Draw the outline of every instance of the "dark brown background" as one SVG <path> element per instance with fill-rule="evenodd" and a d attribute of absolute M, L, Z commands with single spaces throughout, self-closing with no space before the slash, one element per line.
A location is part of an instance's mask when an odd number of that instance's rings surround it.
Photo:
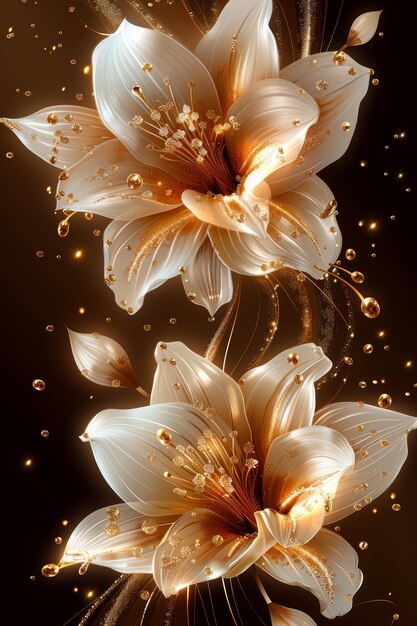
<path fill-rule="evenodd" d="M 178 278 L 147 297 L 144 308 L 132 318 L 116 307 L 111 291 L 102 282 L 102 240 L 92 235 L 93 228 L 105 228 L 105 219 L 74 219 L 68 239 L 57 238 L 53 196 L 46 193 L 47 186 L 55 187 L 57 171 L 29 153 L 8 130 L 1 127 L 0 142 L 3 268 L 3 393 L 7 394 L 3 410 L 3 454 L 6 458 L 4 477 L 3 542 L 10 551 L 2 566 L 15 601 L 13 624 L 41 623 L 47 626 L 62 625 L 88 603 L 86 591 L 102 592 L 115 577 L 111 571 L 92 567 L 83 579 L 71 568 L 50 581 L 39 574 L 43 563 L 58 560 L 62 548 L 53 542 L 56 535 L 66 540 L 78 521 L 92 510 L 117 501 L 97 470 L 90 449 L 76 438 L 93 414 L 107 407 L 132 407 L 142 402 L 133 392 L 96 387 L 79 376 L 71 355 L 65 325 L 84 333 L 96 330 L 121 342 L 130 354 L 140 384 L 149 389 L 153 370 L 152 350 L 157 340 L 183 340 L 202 353 L 217 325 L 208 323 L 206 311 L 187 302 Z M 357 267 L 367 275 L 366 294 L 376 296 L 384 309 L 377 321 L 365 320 L 356 304 L 357 332 L 349 378 L 338 399 L 375 401 L 383 390 L 393 395 L 393 408 L 416 414 L 417 370 L 416 330 L 415 191 L 413 187 L 411 117 L 413 110 L 411 88 L 414 78 L 413 27 L 405 0 L 348 3 L 343 9 L 336 44 L 342 44 L 353 18 L 363 11 L 384 8 L 380 29 L 385 35 L 350 53 L 360 62 L 375 68 L 380 85 L 370 87 L 349 153 L 322 173 L 339 202 L 344 246 L 357 250 Z M 66 0 L 9 0 L 1 7 L 0 52 L 2 72 L 1 115 L 20 117 L 48 105 L 65 103 L 92 106 L 91 77 L 81 72 L 100 37 L 84 27 L 76 14 L 69 14 Z M 375 503 L 378 515 L 369 508 L 341 522 L 341 534 L 355 545 L 366 538 L 370 547 L 359 556 L 366 580 L 355 598 L 355 604 L 376 599 L 391 599 L 397 604 L 402 626 L 417 624 L 416 578 L 416 468 L 417 442 L 415 434 L 410 436 L 410 457 L 395 485 Z M 374 624 L 388 626 L 396 609 L 383 601 L 357 607 L 336 622 L 342 626 Z M 280 601 L 308 610 L 320 625 L 328 622 L 318 614 L 316 600 L 304 592 L 281 588 Z M 286 331 L 278 331 L 275 350 L 289 346 Z M 37 393 L 30 383 L 40 377 L 48 383 L 45 392 Z M 402 508 L 397 514 L 391 510 L 390 491 L 395 491 Z M 361 348 L 368 341 L 376 346 L 372 355 L 365 357 Z M 237 355 L 246 337 L 242 334 L 231 353 Z M 84 252 L 83 260 L 75 261 L 72 254 L 80 247 Z M 358 380 L 369 381 L 364 392 L 358 389 Z M 31 469 L 23 467 L 26 458 L 34 459 Z M 386 385 L 370 383 L 374 379 L 386 378 Z M 394 134 L 405 130 L 406 138 L 394 139 Z M 56 326 L 53 334 L 45 331 L 47 323 Z M 40 436 L 42 428 L 51 431 L 48 439 Z M 84 102 L 76 102 L 75 94 L 84 93 Z M 373 220 L 379 225 L 373 233 L 368 227 Z M 376 335 L 381 328 L 387 332 L 383 340 Z M 76 312 L 81 305 L 87 310 L 83 317 Z M 150 333 L 142 330 L 145 323 L 153 325 Z M 10 25 L 16 36 L 5 38 Z M 361 159 L 368 161 L 366 169 L 358 166 Z M 44 258 L 37 258 L 36 250 L 44 250 Z M 15 154 L 12 160 L 4 156 L 9 150 Z M 405 368 L 405 361 L 413 360 L 413 367 Z M 60 523 L 64 518 L 70 521 L 65 529 Z M 175 326 L 168 323 L 171 317 L 178 318 Z M 3 603 L 10 598 L 3 592 Z M 60 42 L 63 48 L 51 49 Z"/>

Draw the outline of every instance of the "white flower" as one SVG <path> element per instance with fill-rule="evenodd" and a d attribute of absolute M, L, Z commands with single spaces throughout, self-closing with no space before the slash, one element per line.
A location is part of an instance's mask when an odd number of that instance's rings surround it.
<path fill-rule="evenodd" d="M 265 275 L 285 265 L 317 278 L 337 259 L 342 245 L 335 215 L 336 201 L 328 187 L 315 173 L 342 156 L 349 144 L 355 128 L 360 103 L 368 88 L 369 72 L 342 51 L 320 53 L 303 58 L 280 70 L 277 44 L 269 26 L 273 0 L 230 0 L 209 32 L 200 40 L 194 53 L 161 31 L 138 27 L 124 21 L 115 33 L 96 46 L 93 57 L 94 90 L 98 112 L 80 107 L 52 107 L 20 120 L 3 120 L 31 150 L 57 167 L 63 168 L 57 191 L 57 209 L 97 213 L 114 219 L 105 232 L 105 278 L 121 307 L 133 314 L 141 307 L 145 295 L 181 271 L 186 292 L 195 294 L 191 301 L 207 308 L 211 315 L 232 297 L 231 270 L 244 275 Z M 369 39 L 376 29 L 379 13 L 372 11 L 354 22 L 355 45 Z"/>
<path fill-rule="evenodd" d="M 409 431 L 417 426 L 416 418 L 373 406 L 345 402 L 329 405 L 316 412 L 314 383 L 332 366 L 320 348 L 309 342 L 281 353 L 264 365 L 248 371 L 238 384 L 215 365 L 179 343 L 158 343 L 155 354 L 158 363 L 149 406 L 130 410 L 106 410 L 93 417 L 81 440 L 89 441 L 101 473 L 124 503 L 94 512 L 79 524 L 69 539 L 59 566 L 94 563 L 127 573 L 152 573 L 159 588 L 168 596 L 191 584 L 219 577 L 235 577 L 254 564 L 279 581 L 309 589 L 319 600 L 322 613 L 331 618 L 348 612 L 362 579 L 355 550 L 339 535 L 322 527 L 366 507 L 391 485 L 407 456 L 406 438 Z M 313 624 L 308 616 L 271 604 L 271 617 L 277 621 L 296 617 L 299 624 Z"/>

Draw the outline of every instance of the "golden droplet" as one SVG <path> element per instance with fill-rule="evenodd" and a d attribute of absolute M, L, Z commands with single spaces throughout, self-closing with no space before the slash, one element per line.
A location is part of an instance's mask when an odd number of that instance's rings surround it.
<path fill-rule="evenodd" d="M 50 434 L 48 430 L 45 429 L 41 431 L 41 436 L 45 438 L 47 438 L 49 435 Z"/>
<path fill-rule="evenodd" d="M 130 189 L 135 190 L 139 189 L 141 188 L 143 184 L 143 180 L 140 174 L 136 173 L 131 173 L 127 178 L 127 184 Z"/>
<path fill-rule="evenodd" d="M 172 440 L 172 436 L 170 432 L 166 429 L 162 428 L 157 431 L 156 436 L 156 437 L 160 443 L 166 446 L 170 445 Z"/>
<path fill-rule="evenodd" d="M 51 563 L 43 566 L 41 571 L 43 576 L 48 577 L 54 577 L 59 573 L 59 569 L 58 565 Z"/>
<path fill-rule="evenodd" d="M 373 345 L 368 343 L 363 346 L 363 352 L 366 354 L 371 354 L 373 351 Z"/>
<path fill-rule="evenodd" d="M 366 382 L 364 381 L 360 381 L 358 384 L 358 386 L 362 389 L 364 389 L 366 386 Z"/>
<path fill-rule="evenodd" d="M 381 408 L 386 408 L 390 407 L 392 403 L 392 399 L 390 395 L 386 394 L 381 394 L 378 399 L 378 406 Z"/>
<path fill-rule="evenodd" d="M 322 91 L 326 90 L 328 87 L 328 83 L 324 80 L 318 80 L 315 85 L 317 90 Z"/>
<path fill-rule="evenodd" d="M 350 248 L 346 250 L 345 255 L 346 259 L 349 260 L 354 260 L 356 256 L 356 253 L 354 249 Z"/>
<path fill-rule="evenodd" d="M 356 283 L 363 283 L 365 279 L 364 275 L 361 272 L 355 271 L 351 274 L 352 280 Z"/>
<path fill-rule="evenodd" d="M 150 324 L 144 324 L 143 329 L 146 333 L 147 332 L 151 331 L 151 327 L 152 328 Z"/>
<path fill-rule="evenodd" d="M 170 318 L 169 322 L 170 322 L 171 325 L 175 325 L 177 323 L 177 319 L 175 318 Z"/>
<path fill-rule="evenodd" d="M 110 537 L 112 537 L 116 536 L 120 533 L 120 529 L 119 525 L 115 522 L 114 521 L 110 521 L 104 528 L 104 532 Z"/>
<path fill-rule="evenodd" d="M 221 535 L 217 534 L 212 537 L 212 543 L 217 546 L 221 545 L 224 541 L 224 539 Z"/>
<path fill-rule="evenodd" d="M 301 384 L 304 380 L 304 378 L 302 374 L 296 374 L 294 377 L 294 382 L 297 384 Z"/>
<path fill-rule="evenodd" d="M 353 360 L 352 357 L 346 356 L 343 358 L 344 362 L 348 365 L 352 365 L 353 364 Z"/>
<path fill-rule="evenodd" d="M 392 506 L 392 510 L 396 511 L 397 512 L 401 510 L 401 505 L 398 503 L 394 503 Z"/>
<path fill-rule="evenodd" d="M 59 236 L 62 237 L 62 238 L 67 236 L 69 232 L 69 222 L 66 220 L 62 220 L 58 225 L 57 231 Z"/>
<path fill-rule="evenodd" d="M 337 65 L 343 65 L 345 64 L 347 60 L 347 56 L 345 52 L 341 50 L 336 52 L 335 52 L 333 56 L 333 62 Z"/>
<path fill-rule="evenodd" d="M 144 590 L 140 592 L 140 598 L 145 601 L 149 599 L 150 595 L 149 591 L 145 590 Z"/>
<path fill-rule="evenodd" d="M 155 534 L 158 528 L 158 523 L 154 520 L 149 518 L 143 521 L 141 527 L 142 531 L 147 535 L 151 535 Z"/>
<path fill-rule="evenodd" d="M 80 575 L 84 575 L 87 571 L 89 566 L 89 561 L 85 561 L 80 567 L 78 571 Z"/>
<path fill-rule="evenodd" d="M 392 619 L 395 621 L 399 620 L 400 617 L 399 614 L 395 613 L 397 614 L 393 614 L 392 617 Z"/>
<path fill-rule="evenodd" d="M 153 67 L 151 63 L 144 63 L 142 66 L 142 70 L 146 73 L 150 73 L 152 71 Z"/>
<path fill-rule="evenodd" d="M 191 301 L 195 300 L 197 296 L 196 297 L 196 293 L 192 292 L 190 292 L 187 294 L 187 298 Z"/>
<path fill-rule="evenodd" d="M 337 208 L 338 204 L 336 200 L 332 199 L 333 200 L 330 200 L 325 209 L 320 213 L 320 217 L 324 219 L 329 217 L 334 214 Z"/>
<path fill-rule="evenodd" d="M 360 541 L 358 545 L 361 550 L 366 550 L 368 547 L 368 543 L 365 541 Z"/>
<path fill-rule="evenodd" d="M 113 379 L 111 383 L 112 385 L 112 387 L 116 388 L 120 387 L 121 382 L 120 381 L 119 379 Z"/>
<path fill-rule="evenodd" d="M 62 543 L 62 538 L 58 536 L 57 536 L 54 541 L 55 541 L 56 545 L 57 543 L 58 545 Z"/>
<path fill-rule="evenodd" d="M 45 389 L 46 385 L 46 384 L 43 380 L 39 379 L 35 379 L 32 383 L 33 388 L 39 391 L 43 391 Z"/>
<path fill-rule="evenodd" d="M 51 113 L 47 116 L 47 120 L 48 124 L 53 125 L 54 125 L 58 122 L 58 118 L 56 114 L 52 113 Z"/>
<path fill-rule="evenodd" d="M 294 366 L 299 364 L 300 360 L 299 354 L 292 352 L 288 354 L 287 359 L 288 363 Z"/>
<path fill-rule="evenodd" d="M 375 78 L 373 79 L 372 80 L 372 84 L 375 86 L 379 85 L 379 81 L 380 83 L 379 79 Z"/>
<path fill-rule="evenodd" d="M 341 125 L 343 131 L 346 132 L 350 131 L 351 127 L 351 123 L 347 121 L 346 121 L 342 123 L 342 127 Z"/>
<path fill-rule="evenodd" d="M 371 319 L 375 319 L 380 313 L 380 307 L 378 303 L 374 298 L 370 297 L 366 297 L 361 303 L 361 310 L 365 316 Z"/>

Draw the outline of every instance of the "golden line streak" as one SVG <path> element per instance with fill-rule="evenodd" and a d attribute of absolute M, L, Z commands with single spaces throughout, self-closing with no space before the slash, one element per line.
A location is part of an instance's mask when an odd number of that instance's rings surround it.
<path fill-rule="evenodd" d="M 230 613 L 234 622 L 235 626 L 239 626 L 236 620 L 232 610 L 227 591 L 224 578 L 222 576 L 222 583 L 226 599 Z"/>
<path fill-rule="evenodd" d="M 223 371 L 225 371 L 226 362 L 233 335 L 236 325 L 238 315 L 240 307 L 241 294 L 239 290 L 239 292 L 234 319 L 233 318 L 232 327 L 229 336 L 225 351 L 222 368 Z"/>
<path fill-rule="evenodd" d="M 233 314 L 241 288 L 241 276 L 234 274 L 235 280 L 234 295 L 215 334 L 212 338 L 205 353 L 205 358 L 212 362 L 215 358 L 225 333 L 231 317 Z"/>

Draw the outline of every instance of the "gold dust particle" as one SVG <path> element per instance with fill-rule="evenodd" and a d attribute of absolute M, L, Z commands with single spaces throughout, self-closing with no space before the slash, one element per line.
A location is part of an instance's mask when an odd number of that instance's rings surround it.
<path fill-rule="evenodd" d="M 361 305 L 361 310 L 365 316 L 371 319 L 375 319 L 379 315 L 380 311 L 380 307 L 378 303 L 373 297 L 367 297 L 362 300 Z"/>
<path fill-rule="evenodd" d="M 152 328 L 150 324 L 144 324 L 143 326 L 143 330 L 147 332 L 151 331 L 151 327 Z"/>
<path fill-rule="evenodd" d="M 400 617 L 398 613 L 396 613 L 392 615 L 392 619 L 395 621 L 399 620 Z M 381 36 L 381 33 L 380 34 Z"/>
<path fill-rule="evenodd" d="M 380 443 L 383 448 L 389 447 L 390 443 L 389 440 L 385 439 L 382 439 Z"/>
<path fill-rule="evenodd" d="M 341 528 L 341 527 L 337 525 L 337 526 L 334 527 L 334 529 L 336 532 L 340 532 Z"/>
<path fill-rule="evenodd" d="M 167 344 L 165 343 L 160 343 L 159 346 L 161 350 L 163 350 L 167 349 Z"/>
<path fill-rule="evenodd" d="M 181 265 L 178 269 L 179 273 L 185 273 L 185 268 L 182 266 Z"/>
<path fill-rule="evenodd" d="M 45 382 L 41 379 L 34 379 L 32 383 L 33 388 L 37 390 L 38 391 L 42 391 L 44 390 L 46 386 Z"/>
<path fill-rule="evenodd" d="M 48 577 L 54 577 L 59 573 L 59 569 L 58 565 L 51 563 L 43 566 L 41 571 L 43 576 Z"/>
<path fill-rule="evenodd" d="M 358 384 L 358 386 L 362 389 L 364 389 L 366 386 L 366 382 L 364 381 L 360 381 Z"/>
<path fill-rule="evenodd" d="M 217 534 L 212 537 L 212 543 L 217 546 L 221 545 L 224 541 L 224 539 L 221 535 Z"/>
<path fill-rule="evenodd" d="M 379 85 L 379 81 L 380 83 L 379 79 L 375 78 L 373 79 L 371 80 L 373 81 L 371 81 L 374 86 L 375 86 Z"/>
<path fill-rule="evenodd" d="M 117 379 L 113 379 L 111 385 L 112 383 L 112 387 L 116 388 L 120 387 L 121 381 Z"/>
<path fill-rule="evenodd" d="M 94 230 L 93 231 L 93 236 L 97 237 L 100 236 L 101 232 L 100 230 L 96 229 Z"/>
<path fill-rule="evenodd" d="M 345 255 L 346 259 L 349 260 L 354 260 L 356 256 L 356 253 L 354 249 L 350 248 L 346 250 Z"/>
<path fill-rule="evenodd" d="M 170 365 L 175 366 L 176 364 L 176 360 L 175 358 L 171 358 L 169 361 Z"/>
<path fill-rule="evenodd" d="M 162 428 L 157 431 L 156 436 L 156 437 L 160 443 L 166 446 L 170 445 L 172 440 L 172 436 L 170 432 L 166 429 Z"/>
<path fill-rule="evenodd" d="M 401 510 L 401 505 L 398 503 L 394 503 L 392 506 L 392 510 L 397 512 Z"/>
<path fill-rule="evenodd" d="M 364 430 L 364 426 L 362 424 L 358 424 L 360 425 L 357 425 L 356 430 L 359 432 L 363 432 Z"/>
<path fill-rule="evenodd" d="M 117 521 L 120 517 L 120 510 L 115 506 L 111 506 L 106 509 L 106 517 L 112 521 Z"/>
<path fill-rule="evenodd" d="M 287 359 L 288 363 L 294 366 L 298 364 L 299 364 L 300 360 L 299 354 L 292 352 L 288 354 Z"/>
<path fill-rule="evenodd" d="M 171 323 L 169 324 L 175 325 L 177 322 L 176 318 L 170 318 L 169 322 Z"/>
<path fill-rule="evenodd" d="M 360 541 L 358 545 L 361 550 L 366 550 L 368 547 L 368 542 L 364 541 Z"/>
<path fill-rule="evenodd" d="M 362 504 L 360 503 L 355 503 L 353 507 L 355 511 L 358 511 L 362 509 Z"/>
<path fill-rule="evenodd" d="M 341 125 L 343 131 L 346 132 L 350 131 L 351 127 L 351 126 L 350 122 L 346 121 L 342 123 L 342 127 Z"/>
<path fill-rule="evenodd" d="M 151 63 L 146 63 L 142 65 L 142 70 L 146 73 L 150 73 L 152 71 L 153 67 Z"/>
<path fill-rule="evenodd" d="M 69 5 L 68 10 L 70 13 L 74 13 L 75 12 L 75 8 L 74 6 L 70 6 Z"/>
<path fill-rule="evenodd" d="M 364 275 L 360 272 L 356 271 L 354 271 L 351 276 L 353 281 L 356 283 L 363 283 L 365 279 Z"/>
<path fill-rule="evenodd" d="M 355 76 L 356 74 L 357 73 L 355 68 L 354 67 L 350 67 L 348 70 L 348 74 L 352 76 Z"/>
<path fill-rule="evenodd" d="M 294 377 L 294 382 L 297 384 L 301 384 L 304 380 L 304 378 L 302 374 L 296 374 Z"/>
<path fill-rule="evenodd" d="M 338 51 L 333 54 L 333 62 L 337 65 L 343 65 L 345 64 L 347 60 L 347 56 L 346 53 L 341 50 L 342 51 Z"/>
<path fill-rule="evenodd" d="M 390 498 L 391 500 L 395 500 L 397 496 L 396 492 L 391 492 L 390 494 Z"/>
<path fill-rule="evenodd" d="M 84 214 L 84 218 L 88 221 L 91 221 L 92 220 L 94 216 L 93 217 L 93 213 L 87 212 Z"/>
<path fill-rule="evenodd" d="M 31 575 L 33 576 L 30 576 L 30 580 L 33 581 L 35 580 L 35 576 Z"/>
<path fill-rule="evenodd" d="M 131 173 L 127 178 L 127 184 L 130 189 L 135 190 L 139 189 L 142 187 L 143 183 L 143 179 L 141 175 L 137 173 Z"/>
<path fill-rule="evenodd" d="M 11 153 L 10 151 L 6 153 L 6 158 L 11 159 L 12 159 L 14 155 L 12 151 Z"/>
<path fill-rule="evenodd" d="M 25 95 L 26 97 L 30 97 L 32 94 L 33 93 L 29 90 L 27 90 L 26 92 L 25 90 Z"/>
<path fill-rule="evenodd" d="M 79 590 L 78 587 L 73 587 L 73 591 L 74 593 L 78 593 Z"/>
<path fill-rule="evenodd" d="M 344 362 L 348 365 L 352 365 L 353 363 L 353 359 L 351 357 L 347 356 L 345 356 L 343 360 L 344 360 Z"/>
<path fill-rule="evenodd" d="M 83 307 L 79 307 L 78 309 L 78 313 L 82 315 L 85 314 L 85 308 Z"/>
<path fill-rule="evenodd" d="M 363 346 L 363 352 L 366 354 L 371 354 L 373 351 L 373 345 L 368 343 Z"/>
<path fill-rule="evenodd" d="M 195 300 L 197 296 L 196 297 L 196 293 L 192 292 L 190 292 L 187 294 L 187 298 L 191 301 Z"/>
<path fill-rule="evenodd" d="M 328 83 L 324 80 L 318 80 L 315 85 L 317 90 L 320 91 L 322 91 L 327 90 L 328 86 Z"/>
<path fill-rule="evenodd" d="M 48 430 L 45 429 L 41 431 L 41 436 L 45 438 L 49 437 L 49 433 L 50 434 Z"/>
<path fill-rule="evenodd" d="M 42 250 L 38 250 L 36 253 L 36 256 L 39 258 L 43 258 L 44 256 L 44 252 Z"/>
<path fill-rule="evenodd" d="M 151 535 L 155 534 L 158 528 L 158 523 L 154 520 L 149 518 L 143 521 L 141 527 L 142 531 L 147 535 Z"/>
<path fill-rule="evenodd" d="M 67 171 L 64 171 L 60 173 L 58 177 L 58 180 L 63 181 L 68 179 L 70 175 L 71 174 Z"/>
<path fill-rule="evenodd" d="M 61 526 L 65 526 L 64 527 L 68 525 L 68 520 L 64 519 L 65 520 L 62 520 L 61 524 L 63 525 Z"/>
<path fill-rule="evenodd" d="M 377 514 L 378 512 L 378 510 L 375 506 L 372 510 L 373 515 L 374 514 Z"/>
<path fill-rule="evenodd" d="M 205 574 L 211 575 L 213 572 L 213 568 L 209 566 L 206 566 L 204 569 L 204 571 L 207 573 Z"/>
<path fill-rule="evenodd" d="M 145 590 L 144 590 L 140 592 L 140 598 L 145 601 L 149 599 L 150 595 L 149 591 Z"/>
<path fill-rule="evenodd" d="M 75 95 L 77 101 L 82 101 L 84 97 L 83 94 L 79 93 L 77 95 L 76 93 L 76 97 Z"/>
<path fill-rule="evenodd" d="M 76 59 L 71 59 L 70 62 L 70 64 L 75 65 L 77 63 Z"/>
<path fill-rule="evenodd" d="M 378 406 L 381 408 L 386 408 L 390 407 L 392 403 L 392 399 L 390 395 L 384 393 L 379 396 L 378 401 Z"/>
<path fill-rule="evenodd" d="M 55 543 L 59 545 L 60 544 L 62 543 L 62 538 L 58 536 L 59 537 L 55 537 L 54 542 L 55 540 Z"/>
<path fill-rule="evenodd" d="M 51 113 L 47 116 L 47 120 L 48 124 L 53 125 L 54 125 L 58 122 L 58 118 L 56 114 L 52 113 Z"/>

